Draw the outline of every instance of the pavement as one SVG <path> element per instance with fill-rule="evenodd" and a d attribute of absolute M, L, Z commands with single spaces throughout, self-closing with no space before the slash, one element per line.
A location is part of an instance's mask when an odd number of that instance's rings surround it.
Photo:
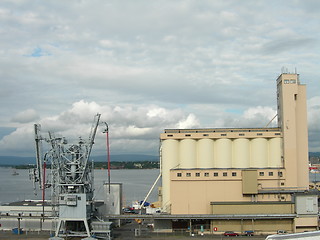
<path fill-rule="evenodd" d="M 202 236 L 197 234 L 191 236 L 187 233 L 183 232 L 167 233 L 156 233 L 152 231 L 152 229 L 148 228 L 146 224 L 140 225 L 134 221 L 131 222 L 113 230 L 113 238 L 111 239 L 118 240 L 146 239 L 159 240 L 190 240 L 194 239 L 203 240 L 215 239 L 224 240 L 265 240 L 266 236 L 261 235 L 257 236 L 246 236 L 230 237 L 226 237 L 222 235 L 206 235 Z M 31 232 L 20 234 L 20 235 L 12 233 L 11 231 L 0 231 L 0 240 L 4 239 L 9 240 L 21 240 L 25 239 L 32 240 L 47 240 L 50 236 L 50 232 Z M 82 238 L 68 237 L 68 240 L 77 240 Z M 138 234 L 136 229 L 140 229 L 141 235 Z"/>

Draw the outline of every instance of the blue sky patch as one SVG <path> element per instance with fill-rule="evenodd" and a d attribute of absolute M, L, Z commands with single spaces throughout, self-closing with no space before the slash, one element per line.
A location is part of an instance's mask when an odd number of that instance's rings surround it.
<path fill-rule="evenodd" d="M 34 48 L 32 53 L 28 55 L 25 56 L 32 57 L 37 57 L 48 56 L 52 55 L 50 53 L 46 51 L 39 47 L 35 47 L 37 48 Z"/>

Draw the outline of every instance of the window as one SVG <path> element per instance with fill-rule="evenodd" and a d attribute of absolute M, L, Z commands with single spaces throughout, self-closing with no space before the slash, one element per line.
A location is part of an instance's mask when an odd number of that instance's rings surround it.
<path fill-rule="evenodd" d="M 214 172 L 214 176 L 217 177 L 218 176 L 218 172 Z"/>
<path fill-rule="evenodd" d="M 283 182 L 281 182 L 281 186 L 284 186 L 286 184 Z"/>
<path fill-rule="evenodd" d="M 257 133 L 258 136 L 262 136 L 264 134 L 261 133 Z"/>
<path fill-rule="evenodd" d="M 241 133 L 240 132 L 239 136 L 245 136 L 245 134 Z"/>
<path fill-rule="evenodd" d="M 200 177 L 200 173 L 196 173 L 196 177 Z"/>
<path fill-rule="evenodd" d="M 203 134 L 203 136 L 209 136 L 209 134 Z"/>
<path fill-rule="evenodd" d="M 236 172 L 232 172 L 232 176 L 237 176 L 237 173 Z"/>
<path fill-rule="evenodd" d="M 182 177 L 182 173 L 177 173 L 177 177 Z"/>
<path fill-rule="evenodd" d="M 192 135 L 190 134 L 185 134 L 186 137 L 190 137 Z"/>
<path fill-rule="evenodd" d="M 191 173 L 186 173 L 186 175 L 187 177 L 191 177 Z"/>
<path fill-rule="evenodd" d="M 264 172 L 259 172 L 259 176 L 264 176 Z"/>
<path fill-rule="evenodd" d="M 207 172 L 205 172 L 204 175 L 205 177 L 209 177 L 209 173 Z"/>
<path fill-rule="evenodd" d="M 167 137 L 173 137 L 173 135 L 167 135 Z"/>
<path fill-rule="evenodd" d="M 227 172 L 223 172 L 223 176 L 227 176 Z"/>
<path fill-rule="evenodd" d="M 221 134 L 221 136 L 227 136 L 227 134 Z"/>
<path fill-rule="evenodd" d="M 269 176 L 273 176 L 273 172 L 269 172 Z"/>
<path fill-rule="evenodd" d="M 283 176 L 283 173 L 282 172 L 278 172 L 278 176 L 281 177 Z"/>

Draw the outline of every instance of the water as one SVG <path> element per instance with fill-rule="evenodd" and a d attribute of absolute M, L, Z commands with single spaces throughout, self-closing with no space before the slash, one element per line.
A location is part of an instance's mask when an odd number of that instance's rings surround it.
<path fill-rule="evenodd" d="M 132 169 L 125 169 L 121 170 L 111 170 L 111 183 L 123 183 L 123 193 L 124 203 L 127 205 L 131 205 L 133 201 L 144 199 L 154 182 L 159 174 L 159 169 L 144 169 L 140 170 Z M 21 201 L 27 199 L 31 199 L 40 200 L 42 197 L 41 193 L 37 187 L 37 195 L 34 195 L 33 183 L 29 178 L 28 170 L 15 170 L 20 175 L 12 175 L 15 169 L 7 168 L 0 168 L 0 204 L 3 204 L 15 201 Z M 94 170 L 95 198 L 99 200 L 103 199 L 103 183 L 108 181 L 107 170 Z M 147 201 L 152 202 L 157 201 L 157 189 L 161 184 L 160 180 Z M 46 190 L 46 199 L 49 199 L 50 190 Z"/>
<path fill-rule="evenodd" d="M 123 193 L 124 203 L 127 205 L 131 205 L 133 201 L 144 199 L 157 177 L 159 173 L 159 169 L 144 169 L 142 170 L 128 169 L 122 170 L 111 170 L 111 182 L 116 183 L 123 183 Z M 15 169 L 5 168 L 0 168 L 0 204 L 3 204 L 15 201 L 19 201 L 27 199 L 41 199 L 41 191 L 37 191 L 38 195 L 34 195 L 33 185 L 31 180 L 29 178 L 28 170 L 16 170 L 19 175 L 12 175 Z M 94 174 L 95 198 L 99 200 L 103 199 L 103 183 L 107 181 L 107 170 L 95 170 Z M 160 180 L 147 201 L 152 202 L 157 201 L 157 189 L 161 184 Z M 320 182 L 320 173 L 310 173 L 309 178 L 311 182 Z M 50 195 L 50 190 L 47 190 L 46 197 L 48 200 Z"/>

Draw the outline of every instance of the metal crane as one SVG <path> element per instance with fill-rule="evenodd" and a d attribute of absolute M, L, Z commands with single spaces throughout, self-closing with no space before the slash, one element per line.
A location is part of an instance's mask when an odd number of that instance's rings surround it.
<path fill-rule="evenodd" d="M 90 237 L 90 229 L 89 225 L 93 210 L 93 162 L 89 163 L 89 159 L 99 123 L 101 114 L 97 114 L 94 119 L 89 137 L 86 141 L 80 137 L 76 144 L 69 144 L 65 138 L 61 137 L 55 137 L 54 133 L 48 132 L 48 138 L 41 137 L 41 128 L 40 124 L 34 124 L 35 136 L 36 158 L 36 168 L 31 172 L 31 176 L 35 183 L 39 183 L 39 186 L 42 191 L 43 207 L 45 200 L 45 189 L 51 187 L 51 193 L 52 215 L 57 218 L 57 223 L 55 237 L 64 236 L 68 229 L 68 236 L 86 236 Z M 48 145 L 50 149 L 43 154 L 42 144 L 45 141 Z M 50 174 L 50 178 L 46 177 L 46 169 L 48 165 Z"/>

